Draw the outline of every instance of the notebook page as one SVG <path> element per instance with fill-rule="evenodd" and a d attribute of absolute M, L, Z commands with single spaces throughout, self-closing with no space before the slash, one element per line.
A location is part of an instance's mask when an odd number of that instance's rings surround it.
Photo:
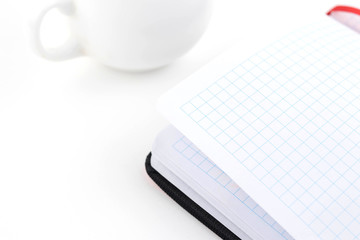
<path fill-rule="evenodd" d="M 355 32 L 325 16 L 322 20 L 294 32 L 253 53 L 249 58 L 240 58 L 242 51 L 234 52 L 226 57 L 211 64 L 192 76 L 162 98 L 160 102 L 160 109 L 173 125 L 185 135 L 222 169 L 254 200 L 296 239 L 358 239 L 360 235 L 360 184 L 359 180 L 360 164 L 356 161 L 360 153 L 359 140 L 360 98 L 359 82 L 360 76 L 360 38 Z"/>
<path fill-rule="evenodd" d="M 176 129 L 170 126 L 159 134 L 152 149 L 152 165 L 163 175 L 162 168 L 159 169 L 156 161 L 160 162 L 192 189 L 207 201 L 222 214 L 254 240 L 293 240 L 293 238 L 258 205 L 234 182 L 193 144 Z M 172 183 L 179 187 L 179 182 L 173 179 Z M 213 214 L 216 218 L 221 219 L 217 214 Z"/>
<path fill-rule="evenodd" d="M 234 224 L 254 240 L 292 240 L 288 233 L 277 223 L 259 206 L 235 183 L 194 145 L 185 137 L 173 127 L 169 127 L 159 134 L 152 149 L 152 164 L 162 175 L 166 174 L 156 161 L 160 162 L 165 166 L 186 184 L 209 203 Z M 171 182 L 181 189 L 181 183 L 174 178 Z M 225 224 L 224 218 L 215 213 L 211 214 Z M 193 196 L 184 188 L 182 190 L 195 201 Z M 229 228 L 234 232 L 237 230 Z"/>

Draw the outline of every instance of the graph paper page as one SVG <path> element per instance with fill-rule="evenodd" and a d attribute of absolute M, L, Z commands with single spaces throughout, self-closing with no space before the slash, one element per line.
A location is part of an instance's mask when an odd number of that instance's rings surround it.
<path fill-rule="evenodd" d="M 245 237 L 235 229 L 231 229 L 231 225 L 227 226 L 242 239 L 265 240 L 292 240 L 294 239 L 241 189 L 234 181 L 220 169 L 192 143 L 178 131 L 173 127 L 170 126 L 159 134 L 152 149 L 152 155 L 151 164 L 164 176 L 193 200 L 197 199 L 186 191 L 186 187 L 181 189 L 181 184 L 183 182 L 198 194 L 222 214 L 223 218 L 216 213 L 211 213 L 213 216 L 226 226 L 226 219 L 230 221 L 249 237 Z M 157 161 L 161 162 L 164 166 L 179 178 L 180 182 L 175 179 L 170 179 L 162 169 L 158 167 Z M 211 212 L 198 202 L 196 202 L 208 212 Z"/>
<path fill-rule="evenodd" d="M 190 77 L 163 97 L 160 101 L 160 110 L 169 120 L 178 129 L 218 166 L 230 176 L 233 180 L 292 236 L 297 240 L 360 239 L 360 163 L 358 159 L 360 155 L 360 84 L 360 37 L 352 30 L 325 16 L 321 20 L 293 32 L 247 56 L 241 57 L 246 48 L 241 48 L 218 59 Z"/>

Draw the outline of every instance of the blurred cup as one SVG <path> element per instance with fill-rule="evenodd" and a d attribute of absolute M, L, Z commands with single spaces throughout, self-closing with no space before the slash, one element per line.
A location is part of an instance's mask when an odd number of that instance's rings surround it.
<path fill-rule="evenodd" d="M 205 30 L 210 17 L 212 0 L 71 0 L 63 0 L 54 3 L 44 8 L 32 22 L 31 27 L 31 35 L 32 45 L 36 52 L 43 57 L 50 60 L 65 60 L 84 55 L 92 56 L 106 66 L 129 71 L 144 71 L 154 69 L 168 64 L 188 51 L 199 39 Z M 58 48 L 52 49 L 45 48 L 40 39 L 40 26 L 47 13 L 53 9 L 57 9 L 70 18 L 72 35 L 68 41 Z"/>

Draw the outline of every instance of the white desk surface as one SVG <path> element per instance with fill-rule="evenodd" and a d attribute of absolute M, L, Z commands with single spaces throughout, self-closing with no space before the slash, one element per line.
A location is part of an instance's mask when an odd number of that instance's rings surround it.
<path fill-rule="evenodd" d="M 50 62 L 33 55 L 27 44 L 26 23 L 30 11 L 34 11 L 46 1 L 2 0 L 0 6 L 0 240 L 54 240 L 72 239 L 76 240 L 155 239 L 219 239 L 215 235 L 166 196 L 147 176 L 144 169 L 144 162 L 156 133 L 168 124 L 156 110 L 157 97 L 236 42 L 251 44 L 251 39 L 245 38 L 248 31 L 264 31 L 263 37 L 271 28 L 261 29 L 265 21 L 272 21 L 275 28 L 289 17 L 310 17 L 322 14 L 336 4 L 347 4 L 360 7 L 359 1 L 312 0 L 292 1 L 281 0 L 267 1 L 215 0 L 213 16 L 207 32 L 198 44 L 185 56 L 168 67 L 153 72 L 138 74 L 124 73 L 109 69 L 86 57 L 64 62 Z M 58 43 L 66 29 L 54 14 L 48 18 L 51 23 L 44 25 L 45 36 L 50 44 Z"/>

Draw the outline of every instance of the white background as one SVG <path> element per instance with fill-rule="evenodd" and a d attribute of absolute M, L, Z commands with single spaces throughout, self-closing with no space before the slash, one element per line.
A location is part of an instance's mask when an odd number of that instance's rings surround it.
<path fill-rule="evenodd" d="M 254 37 L 265 37 L 280 24 L 286 24 L 286 18 L 311 18 L 323 14 L 335 4 L 348 4 L 360 8 L 360 1 L 305 0 L 299 1 L 215 0 L 213 15 L 208 30 L 198 44 L 185 56 L 166 68 L 151 72 L 138 74 L 122 73 L 102 66 L 88 58 L 84 57 L 64 62 L 49 62 L 34 55 L 28 46 L 27 33 L 27 19 L 50 0 L 1 0 L 0 5 L 0 240 L 19 239 L 23 240 L 92 239 L 218 239 L 215 235 L 166 196 L 147 176 L 144 169 L 144 162 L 156 134 L 168 124 L 156 111 L 157 97 L 235 43 L 250 45 Z M 66 23 L 59 13 L 54 12 L 48 16 L 43 27 L 45 41 L 50 45 L 60 44 L 67 34 Z"/>

